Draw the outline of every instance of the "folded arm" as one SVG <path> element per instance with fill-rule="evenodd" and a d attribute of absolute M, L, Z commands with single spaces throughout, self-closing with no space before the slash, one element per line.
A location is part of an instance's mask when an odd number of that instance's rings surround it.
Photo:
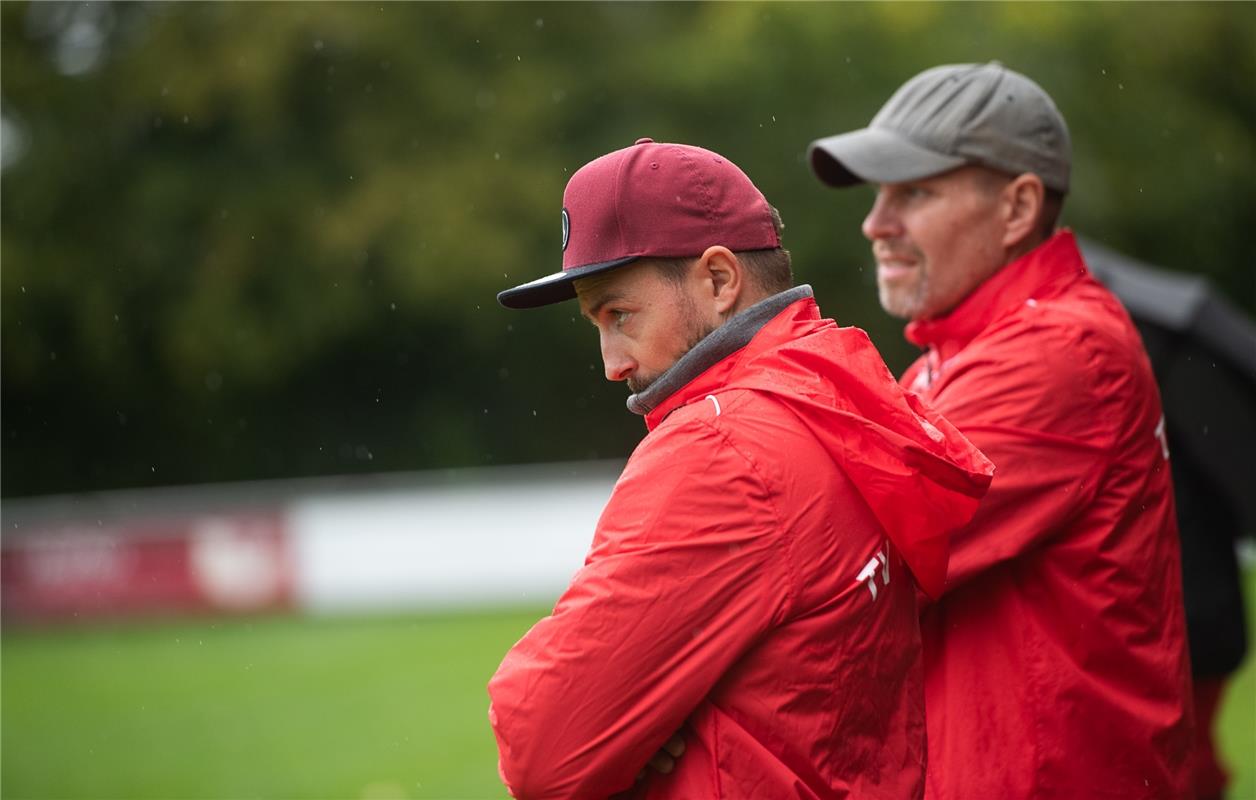
<path fill-rule="evenodd" d="M 636 776 L 732 665 L 783 612 L 790 592 L 771 497 L 745 459 L 704 423 L 690 423 L 638 452 L 627 467 L 600 521 L 590 556 L 554 609 L 514 646 L 489 684 L 492 724 L 499 744 L 501 773 L 516 798 L 607 796 L 632 786 Z"/>

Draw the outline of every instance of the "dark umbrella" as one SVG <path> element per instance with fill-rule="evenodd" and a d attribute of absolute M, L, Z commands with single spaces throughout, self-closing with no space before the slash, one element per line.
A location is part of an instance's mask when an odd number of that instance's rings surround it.
<path fill-rule="evenodd" d="M 1083 239 L 1080 245 L 1092 272 L 1120 298 L 1141 332 L 1162 394 L 1181 533 L 1185 600 L 1193 666 L 1197 677 L 1225 675 L 1237 667 L 1247 647 L 1235 541 L 1241 534 L 1256 531 L 1256 485 L 1252 484 L 1256 454 L 1256 324 L 1222 298 L 1203 276 L 1175 273 L 1150 266 Z"/>

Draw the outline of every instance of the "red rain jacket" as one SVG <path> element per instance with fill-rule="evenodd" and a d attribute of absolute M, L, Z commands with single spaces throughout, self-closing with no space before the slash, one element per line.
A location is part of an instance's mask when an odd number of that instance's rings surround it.
<path fill-rule="evenodd" d="M 969 519 L 989 480 L 990 465 L 951 426 L 898 387 L 864 332 L 824 320 L 810 298 L 789 304 L 742 348 L 708 368 L 646 416 L 649 433 L 632 455 L 598 523 L 591 552 L 552 612 L 511 648 L 489 685 L 491 722 L 498 741 L 502 779 L 518 798 L 593 798 L 632 789 L 632 796 L 655 798 L 919 798 L 923 792 L 924 742 L 917 602 L 904 561 L 929 589 L 939 590 L 945 570 L 947 532 Z M 687 749 L 673 773 L 633 781 L 650 757 L 683 725 Z"/>
<path fill-rule="evenodd" d="M 1118 301 L 1087 272 L 1071 233 L 1066 230 L 994 275 L 944 318 L 909 324 L 907 338 L 930 349 L 902 378 L 972 440 L 996 464 L 995 480 L 972 522 L 954 536 L 945 596 L 923 614 L 929 753 L 928 797 L 940 800 L 1044 798 L 1187 798 L 1192 727 L 1178 544 L 1164 426 L 1157 388 L 1139 336 Z"/>

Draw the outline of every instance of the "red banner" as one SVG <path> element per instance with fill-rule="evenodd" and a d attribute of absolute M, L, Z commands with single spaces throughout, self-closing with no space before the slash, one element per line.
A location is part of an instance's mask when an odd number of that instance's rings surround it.
<path fill-rule="evenodd" d="M 246 613 L 290 608 L 293 594 L 293 570 L 282 514 L 259 513 L 125 522 L 110 526 L 65 524 L 6 537 L 0 549 L 0 591 L 4 620 L 22 622 L 93 620 L 115 617 L 216 613 Z"/>

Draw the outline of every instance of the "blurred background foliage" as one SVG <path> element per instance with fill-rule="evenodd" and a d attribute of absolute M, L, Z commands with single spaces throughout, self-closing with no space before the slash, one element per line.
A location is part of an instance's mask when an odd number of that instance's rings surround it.
<path fill-rule="evenodd" d="M 896 371 L 912 356 L 898 323 L 879 311 L 860 225 L 872 192 L 826 190 L 805 169 L 804 148 L 814 138 L 864 125 L 902 80 L 937 63 L 998 59 L 1040 81 L 1069 119 L 1075 146 L 1074 187 L 1063 220 L 1084 234 L 1156 265 L 1208 275 L 1240 308 L 1256 310 L 1253 198 L 1256 194 L 1256 4 L 722 4 L 22 3 L 0 3 L 0 105 L 4 177 L 0 218 L 3 457 L 0 491 L 7 496 L 167 484 L 625 456 L 644 430 L 623 408 L 624 388 L 604 382 L 595 337 L 569 304 L 520 314 L 497 307 L 495 291 L 558 268 L 561 192 L 572 170 L 641 136 L 704 145 L 739 162 L 783 214 L 799 281 L 813 283 L 825 314 L 868 330 Z"/>

